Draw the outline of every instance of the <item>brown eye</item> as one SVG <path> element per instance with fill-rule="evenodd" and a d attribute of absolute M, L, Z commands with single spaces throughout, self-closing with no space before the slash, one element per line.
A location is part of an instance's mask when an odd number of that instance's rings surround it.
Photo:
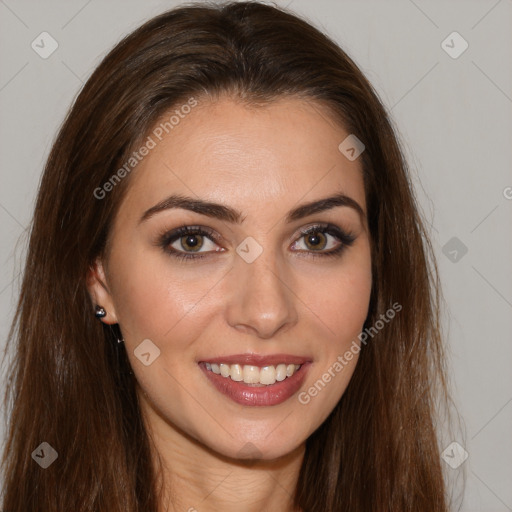
<path fill-rule="evenodd" d="M 327 238 L 324 233 L 318 231 L 305 235 L 304 239 L 307 246 L 312 249 L 324 249 L 327 243 Z"/>
<path fill-rule="evenodd" d="M 209 256 L 213 252 L 221 252 L 222 250 L 215 242 L 218 238 L 216 234 L 212 230 L 198 226 L 183 226 L 169 232 L 164 233 L 160 238 L 158 243 L 164 250 L 168 254 L 176 258 L 184 260 L 188 259 L 192 260 Z"/>
<path fill-rule="evenodd" d="M 294 243 L 294 249 L 299 249 L 299 252 L 303 252 L 313 257 L 323 257 L 341 255 L 343 251 L 354 243 L 356 237 L 353 234 L 345 232 L 336 226 L 329 224 L 323 225 L 315 225 L 301 232 L 301 236 L 298 241 Z M 302 238 L 304 240 L 303 247 L 297 246 Z"/>
<path fill-rule="evenodd" d="M 188 234 L 177 240 L 181 243 L 181 248 L 185 250 L 189 250 L 197 252 L 202 246 L 204 242 L 202 235 L 196 234 Z"/>
<path fill-rule="evenodd" d="M 169 247 L 170 251 L 189 253 L 197 253 L 214 252 L 218 250 L 215 243 L 211 239 L 211 235 L 201 230 L 187 232 L 186 234 L 178 233 L 170 237 L 167 244 Z M 204 248 L 204 251 L 200 250 Z"/>

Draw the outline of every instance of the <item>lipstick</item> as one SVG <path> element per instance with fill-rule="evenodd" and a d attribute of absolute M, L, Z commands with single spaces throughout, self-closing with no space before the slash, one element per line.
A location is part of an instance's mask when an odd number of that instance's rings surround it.
<path fill-rule="evenodd" d="M 271 406 L 283 403 L 296 393 L 301 388 L 312 361 L 306 357 L 283 354 L 264 355 L 252 354 L 239 354 L 237 355 L 224 356 L 202 360 L 198 364 L 208 380 L 218 391 L 240 405 L 253 406 Z M 252 370 L 256 370 L 275 365 L 281 369 L 276 381 L 271 384 L 266 385 L 254 383 L 243 382 L 240 373 L 240 369 L 250 365 Z M 288 372 L 283 375 L 283 368 L 288 367 Z M 219 375 L 219 365 L 223 372 Z M 273 372 L 273 369 L 267 368 L 267 370 Z M 247 375 L 246 370 L 243 375 Z"/>

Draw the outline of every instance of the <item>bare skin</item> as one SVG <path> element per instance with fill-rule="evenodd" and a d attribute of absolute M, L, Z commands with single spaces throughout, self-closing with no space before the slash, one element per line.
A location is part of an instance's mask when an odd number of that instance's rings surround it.
<path fill-rule="evenodd" d="M 225 97 L 217 101 L 203 100 L 144 158 L 131 175 L 129 187 L 110 234 L 109 250 L 104 260 L 98 259 L 87 280 L 92 300 L 106 309 L 105 323 L 119 323 L 137 382 L 140 405 L 153 443 L 154 457 L 160 459 L 165 469 L 158 474 L 166 490 L 161 497 L 161 511 L 293 511 L 293 496 L 304 454 L 306 439 L 321 425 L 344 393 L 357 363 L 357 355 L 333 376 L 332 366 L 347 351 L 361 331 L 367 315 L 372 281 L 370 247 L 364 188 L 360 159 L 349 161 L 337 148 L 349 133 L 331 119 L 320 105 L 295 98 L 281 99 L 267 106 L 254 108 Z M 330 381 L 305 404 L 296 393 L 276 406 L 242 406 L 215 389 L 197 362 L 220 356 L 243 353 L 306 355 L 312 362 L 300 391 L 305 394 L 331 367 Z M 229 206 L 240 211 L 244 220 L 239 224 L 179 208 L 166 209 L 139 221 L 145 212 L 173 193 Z M 351 206 L 338 206 L 287 222 L 286 214 L 300 205 L 329 197 L 341 192 L 359 204 L 362 214 Z M 335 236 L 319 229 L 314 242 L 300 231 L 319 223 L 329 223 L 355 236 L 336 257 L 320 256 L 344 244 Z M 185 225 L 208 227 L 218 236 L 217 240 L 201 235 L 182 235 L 165 247 L 159 244 L 159 235 Z M 161 351 L 158 357 L 146 367 L 133 352 L 147 338 Z M 262 248 L 262 253 L 249 264 L 235 250 L 249 236 Z M 207 254 L 203 259 L 181 261 L 169 254 L 169 247 L 184 254 Z"/>

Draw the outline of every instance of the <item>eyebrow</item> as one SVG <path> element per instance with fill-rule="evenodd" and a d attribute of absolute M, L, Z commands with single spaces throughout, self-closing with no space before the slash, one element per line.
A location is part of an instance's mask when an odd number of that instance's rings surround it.
<path fill-rule="evenodd" d="M 246 219 L 241 212 L 231 207 L 221 204 L 179 195 L 171 195 L 145 211 L 139 221 L 139 224 L 159 213 L 171 209 L 183 209 L 187 210 L 224 221 L 240 224 Z M 363 224 L 366 216 L 362 208 L 356 200 L 342 193 L 338 193 L 329 197 L 303 204 L 289 211 L 284 219 L 287 224 L 314 214 L 338 207 L 349 207 L 353 209 L 358 213 Z"/>

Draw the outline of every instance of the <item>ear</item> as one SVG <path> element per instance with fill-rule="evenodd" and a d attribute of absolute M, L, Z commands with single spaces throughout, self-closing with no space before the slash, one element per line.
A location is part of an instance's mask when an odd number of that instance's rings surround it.
<path fill-rule="evenodd" d="M 93 308 L 98 305 L 104 308 L 107 313 L 105 317 L 101 318 L 101 321 L 107 324 L 114 324 L 118 323 L 117 316 L 115 310 L 114 304 L 109 287 L 108 287 L 104 265 L 100 258 L 97 258 L 87 271 L 86 280 L 87 288 L 93 304 Z"/>

